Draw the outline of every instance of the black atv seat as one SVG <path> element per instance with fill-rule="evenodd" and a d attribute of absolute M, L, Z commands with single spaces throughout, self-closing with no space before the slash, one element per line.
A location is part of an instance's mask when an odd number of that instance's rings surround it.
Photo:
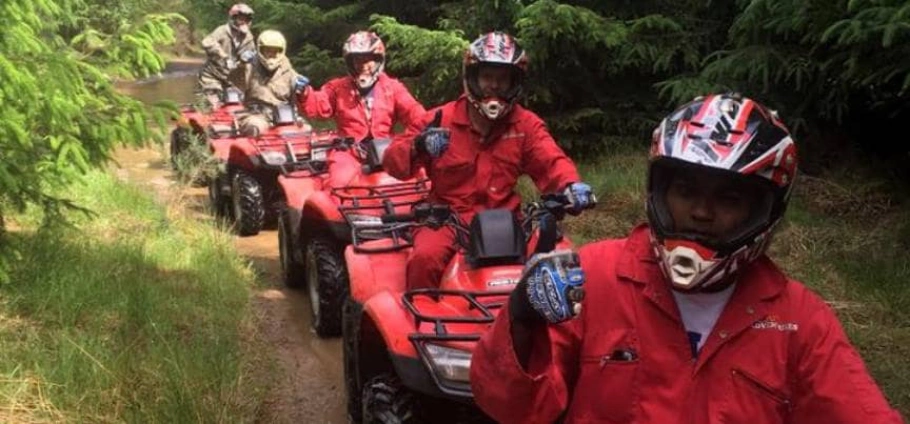
<path fill-rule="evenodd" d="M 526 254 L 526 243 L 522 228 L 514 213 L 506 209 L 493 209 L 479 212 L 470 223 L 470 241 L 466 258 L 473 267 L 479 267 L 520 264 L 524 262 Z"/>

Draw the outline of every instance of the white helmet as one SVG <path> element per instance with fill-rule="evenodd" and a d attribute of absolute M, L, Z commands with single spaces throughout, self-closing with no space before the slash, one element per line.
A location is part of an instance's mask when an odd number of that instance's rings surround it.
<path fill-rule="evenodd" d="M 265 30 L 259 35 L 257 43 L 258 56 L 259 60 L 263 67 L 270 71 L 275 71 L 285 59 L 286 43 L 285 37 L 279 32 L 274 30 Z M 270 57 L 263 52 L 263 48 L 279 49 L 279 53 L 272 57 Z"/>

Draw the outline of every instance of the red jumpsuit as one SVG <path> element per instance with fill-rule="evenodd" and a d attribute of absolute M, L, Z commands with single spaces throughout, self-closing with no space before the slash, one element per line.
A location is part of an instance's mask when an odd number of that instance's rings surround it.
<path fill-rule="evenodd" d="M 388 173 L 399 179 L 409 178 L 423 166 L 432 183 L 429 202 L 449 204 L 467 224 L 477 211 L 493 208 L 506 208 L 517 212 L 522 199 L 513 189 L 522 173 L 529 175 L 542 193 L 560 192 L 571 183 L 580 181 L 576 167 L 558 146 L 538 116 L 518 105 L 492 130 L 486 142 L 471 126 L 467 108 L 471 106 L 463 95 L 458 100 L 442 105 L 442 126 L 451 130 L 450 146 L 440 158 L 434 159 L 424 154 L 412 156 L 413 140 L 435 117 L 435 109 L 427 113 L 403 134 L 396 137 L 385 153 L 383 164 Z M 437 287 L 445 268 L 455 251 L 454 232 L 447 227 L 437 230 L 422 227 L 415 232 L 414 246 L 407 265 L 408 288 Z"/>
<path fill-rule="evenodd" d="M 518 363 L 512 342 L 508 309 L 502 310 L 492 328 L 479 342 L 473 354 L 470 380 L 477 405 L 500 423 L 552 423 L 565 412 L 565 423 L 659 424 L 899 424 L 904 420 L 890 407 L 847 338 L 832 310 L 816 295 L 800 283 L 789 279 L 764 255 L 741 271 L 735 291 L 695 360 L 674 299 L 649 244 L 649 229 L 644 225 L 635 229 L 627 239 L 602 241 L 583 246 L 578 253 L 587 278 L 582 314 L 576 319 L 535 332 L 527 371 Z M 619 355 L 615 352 L 636 352 L 632 355 Z"/>
<path fill-rule="evenodd" d="M 334 119 L 337 130 L 342 136 L 353 137 L 357 142 L 370 137 L 377 138 L 386 138 L 391 136 L 394 125 L 399 122 L 405 128 L 424 115 L 425 109 L 410 93 L 403 83 L 394 78 L 382 73 L 377 80 L 369 96 L 362 96 L 352 77 L 347 76 L 336 78 L 326 82 L 319 91 L 307 86 L 304 96 L 298 96 L 298 109 L 303 111 L 308 118 L 323 119 Z M 329 178 L 329 185 L 335 187 L 346 185 L 359 171 L 359 161 L 348 151 L 333 151 L 329 157 L 329 166 L 333 169 L 352 169 L 354 173 L 332 173 Z M 333 163 L 344 162 L 342 167 L 334 167 Z"/>

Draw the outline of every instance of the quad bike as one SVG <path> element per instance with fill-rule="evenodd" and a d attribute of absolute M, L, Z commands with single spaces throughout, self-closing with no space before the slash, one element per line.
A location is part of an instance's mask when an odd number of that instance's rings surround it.
<path fill-rule="evenodd" d="M 282 279 L 289 288 L 308 288 L 311 309 L 311 326 L 319 337 L 333 337 L 341 334 L 342 305 L 349 292 L 347 273 L 344 261 L 344 249 L 352 240 L 352 233 L 361 238 L 386 237 L 383 233 L 370 233 L 367 229 L 381 224 L 380 215 L 405 212 L 414 204 L 423 200 L 429 191 L 429 183 L 422 175 L 415 179 L 400 181 L 390 176 L 381 167 L 381 156 L 391 140 L 385 139 L 371 139 L 357 142 L 349 138 L 337 138 L 328 143 L 320 144 L 314 143 L 308 160 L 286 164 L 278 182 L 282 190 L 284 203 L 279 215 L 278 233 Z"/>
<path fill-rule="evenodd" d="M 521 222 L 509 209 L 495 209 L 479 212 L 468 227 L 445 205 L 419 204 L 411 214 L 382 216 L 382 225 L 369 230 L 389 234 L 389 238 L 370 240 L 348 247 L 345 253 L 351 282 L 351 295 L 344 305 L 343 350 L 348 413 L 352 421 L 358 423 L 397 423 L 454 421 L 459 422 L 483 422 L 490 421 L 474 406 L 469 379 L 471 354 L 479 337 L 489 329 L 502 306 L 521 277 L 528 251 L 539 253 L 571 248 L 571 242 L 562 236 L 558 223 L 564 216 L 569 199 L 561 195 L 545 195 L 540 201 L 526 204 Z M 414 226 L 451 227 L 456 233 L 459 250 L 450 262 L 438 287 L 407 290 L 405 264 L 412 246 L 411 231 Z M 428 417 L 432 411 L 444 413 L 445 417 Z"/>
<path fill-rule="evenodd" d="M 182 106 L 180 114 L 176 119 L 176 128 L 171 132 L 170 147 L 170 159 L 172 167 L 176 169 L 181 156 L 191 148 L 197 142 L 208 143 L 212 141 L 229 137 L 236 137 L 238 133 L 235 118 L 235 113 L 243 109 L 243 92 L 235 87 L 229 87 L 222 92 L 221 106 L 209 112 L 201 110 L 190 104 Z"/>
<path fill-rule="evenodd" d="M 276 206 L 280 197 L 277 179 L 285 163 L 309 160 L 310 144 L 321 135 L 314 135 L 307 123 L 298 116 L 292 104 L 279 104 L 274 111 L 272 128 L 256 137 L 239 136 L 225 138 L 209 143 L 211 153 L 218 163 L 225 165 L 208 182 L 209 200 L 216 215 L 232 218 L 239 236 L 257 235 L 270 219 L 277 216 Z"/>

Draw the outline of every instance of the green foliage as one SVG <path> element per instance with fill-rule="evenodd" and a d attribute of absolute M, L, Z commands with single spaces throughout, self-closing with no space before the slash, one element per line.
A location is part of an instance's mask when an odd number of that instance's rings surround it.
<path fill-rule="evenodd" d="M 445 31 L 428 30 L 416 26 L 400 24 L 394 17 L 375 15 L 371 19 L 373 28 L 385 41 L 389 52 L 387 61 L 389 69 L 393 74 L 407 78 L 415 96 L 428 106 L 439 104 L 453 99 L 461 91 L 461 60 L 468 43 L 461 30 Z"/>
<path fill-rule="evenodd" d="M 172 44 L 175 40 L 172 22 L 188 22 L 183 16 L 175 13 L 151 14 L 138 18 L 137 22 L 124 23 L 113 33 L 107 34 L 89 26 L 70 40 L 70 45 L 83 55 L 81 59 L 104 66 L 107 71 L 116 75 L 130 77 L 146 77 L 161 72 L 164 68 L 165 62 L 163 58 L 156 50 L 159 46 Z"/>
<path fill-rule="evenodd" d="M 391 71 L 403 77 L 420 99 L 432 105 L 454 97 L 460 90 L 457 74 L 461 58 L 454 50 L 460 40 L 470 40 L 486 30 L 506 30 L 516 35 L 529 53 L 531 74 L 525 102 L 548 121 L 563 145 L 578 153 L 603 150 L 608 136 L 645 141 L 654 124 L 677 104 L 710 92 L 732 90 L 753 97 L 780 111 L 782 117 L 798 134 L 798 140 L 819 132 L 862 131 L 862 136 L 885 140 L 885 134 L 869 135 L 869 128 L 895 128 L 910 115 L 910 42 L 910 3 L 903 0 L 745 0 L 730 2 L 695 0 L 570 0 L 510 0 L 406 1 L 394 0 L 348 1 L 262 0 L 255 4 L 271 11 L 256 25 L 281 27 L 295 39 L 291 51 L 301 51 L 297 63 L 321 76 L 341 72 L 338 59 L 341 42 L 349 32 L 365 27 L 368 16 L 379 13 L 369 22 L 388 39 Z M 328 58 L 332 66 L 320 65 Z M 908 148 L 896 153 L 906 156 Z"/>
<path fill-rule="evenodd" d="M 118 144 L 141 144 L 154 137 L 146 122 L 151 117 L 162 120 L 161 113 L 148 113 L 140 103 L 117 93 L 109 76 L 97 65 L 118 69 L 126 74 L 143 75 L 160 70 L 162 62 L 154 49 L 157 43 L 173 38 L 165 22 L 175 19 L 176 15 L 155 15 L 132 26 L 125 27 L 115 36 L 109 36 L 94 28 L 79 26 L 89 21 L 78 15 L 89 3 L 81 1 L 10 0 L 0 3 L 0 92 L 0 151 L 3 159 L 0 163 L 0 218 L 9 209 L 21 211 L 29 204 L 41 205 L 50 218 L 59 217 L 59 208 L 75 206 L 72 202 L 53 193 L 89 170 L 108 161 L 111 150 Z"/>
<path fill-rule="evenodd" d="M 66 189 L 78 202 L 98 212 L 95 216 L 71 215 L 72 227 L 53 226 L 41 228 L 28 224 L 30 217 L 16 216 L 20 229 L 12 236 L 22 252 L 10 271 L 15 283 L 0 287 L 0 316 L 5 317 L 0 324 L 0 404 L 5 422 L 253 422 L 262 394 L 247 373 L 263 373 L 254 349 L 244 352 L 250 329 L 249 290 L 254 278 L 246 263 L 234 253 L 230 236 L 210 226 L 169 214 L 140 187 L 125 186 L 109 172 L 89 172 L 85 184 L 76 184 Z M 27 382 L 26 390 L 14 382 Z"/>

